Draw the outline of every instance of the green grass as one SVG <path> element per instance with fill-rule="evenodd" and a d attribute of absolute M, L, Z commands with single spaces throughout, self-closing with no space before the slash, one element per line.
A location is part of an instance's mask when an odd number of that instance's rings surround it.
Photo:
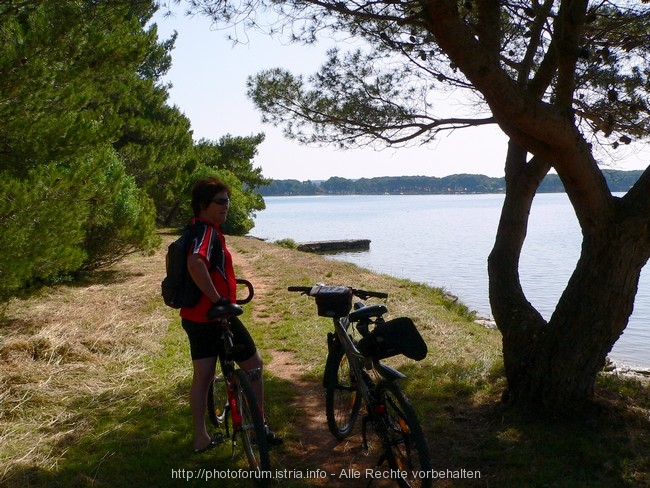
<path fill-rule="evenodd" d="M 200 455 L 192 454 L 190 415 L 187 398 L 191 378 L 188 345 L 176 313 L 165 308 L 158 299 L 159 266 L 148 261 L 162 257 L 130 257 L 126 268 L 103 276 L 102 281 L 52 290 L 30 301 L 12 301 L 0 321 L 0 487 L 32 487 L 255 486 L 247 480 L 212 481 L 180 479 L 183 474 L 235 470 L 228 445 Z M 256 276 L 257 294 L 243 316 L 268 363 L 276 351 L 290 351 L 306 381 L 318 385 L 324 368 L 329 319 L 318 317 L 313 299 L 285 291 L 288 285 L 311 285 L 318 281 L 389 292 L 389 317 L 411 315 L 427 342 L 430 354 L 421 362 L 391 358 L 388 362 L 409 376 L 403 385 L 420 418 L 430 447 L 434 469 L 446 472 L 479 471 L 481 479 L 438 479 L 435 487 L 627 487 L 650 486 L 650 389 L 638 380 L 607 375 L 599 378 L 595 406 L 571 418 L 520 412 L 498 402 L 505 385 L 498 332 L 473 323 L 474 314 L 440 290 L 254 240 L 230 238 L 230 247 L 247 261 L 238 271 L 246 279 L 246 271 Z M 286 438 L 287 447 L 272 451 L 274 469 L 301 470 L 322 468 L 325 446 L 317 456 L 306 456 L 300 447 L 306 436 L 299 428 L 301 411 L 290 406 L 304 392 L 268 369 L 265 380 L 268 415 L 275 429 Z M 291 480 L 281 484 L 291 488 L 315 486 L 311 480 Z M 361 486 L 351 481 L 340 486 Z"/>

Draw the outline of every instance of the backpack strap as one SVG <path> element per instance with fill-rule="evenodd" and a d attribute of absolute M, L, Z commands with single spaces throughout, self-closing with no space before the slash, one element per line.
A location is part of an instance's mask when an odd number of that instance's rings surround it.
<path fill-rule="evenodd" d="M 193 246 L 196 246 L 196 239 L 203 238 L 210 232 L 214 232 L 214 237 L 208 258 L 209 265 L 208 268 L 209 272 L 219 269 L 222 273 L 225 273 L 225 259 L 221 239 L 218 232 L 214 229 L 208 230 L 209 224 L 200 220 L 194 219 L 185 228 L 189 235 L 190 246 L 187 253 L 192 252 Z"/>

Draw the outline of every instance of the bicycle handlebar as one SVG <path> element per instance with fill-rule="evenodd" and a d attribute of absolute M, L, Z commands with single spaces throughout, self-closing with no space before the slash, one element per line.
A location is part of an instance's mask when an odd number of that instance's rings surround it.
<path fill-rule="evenodd" d="M 236 279 L 237 286 L 238 285 L 243 285 L 247 287 L 248 293 L 247 297 L 243 299 L 239 299 L 235 302 L 239 305 L 249 303 L 252 299 L 254 295 L 254 289 L 252 284 L 250 281 L 243 279 Z"/>
<path fill-rule="evenodd" d="M 388 298 L 388 294 L 383 292 L 379 292 L 357 289 L 350 287 L 352 294 L 363 300 L 365 300 L 371 297 L 379 298 L 383 299 Z M 300 292 L 307 295 L 314 296 L 311 292 L 316 287 L 304 286 L 290 286 L 286 289 L 291 292 Z"/>
<path fill-rule="evenodd" d="M 352 294 L 364 300 L 372 297 L 379 298 L 383 299 L 388 298 L 388 293 L 371 291 L 356 289 L 352 289 Z"/>
<path fill-rule="evenodd" d="M 313 287 L 309 286 L 289 286 L 287 290 L 291 292 L 301 292 L 305 294 L 309 294 Z"/>
<path fill-rule="evenodd" d="M 236 316 L 243 314 L 244 312 L 240 305 L 245 304 L 251 301 L 254 295 L 254 289 L 252 284 L 250 281 L 243 279 L 236 279 L 236 285 L 243 285 L 247 288 L 248 294 L 245 299 L 237 299 L 235 303 L 230 303 L 227 299 L 225 305 L 216 304 L 211 307 L 206 314 L 206 318 L 213 320 L 219 317 Z"/>

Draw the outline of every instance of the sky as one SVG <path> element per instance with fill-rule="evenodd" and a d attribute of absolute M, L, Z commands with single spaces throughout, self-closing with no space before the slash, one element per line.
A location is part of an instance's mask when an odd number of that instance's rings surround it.
<path fill-rule="evenodd" d="M 261 115 L 246 95 L 246 78 L 265 69 L 280 67 L 288 69 L 295 74 L 308 75 L 316 71 L 324 60 L 326 47 L 282 44 L 281 40 L 264 35 L 248 33 L 248 43 L 234 45 L 227 37 L 228 31 L 215 29 L 208 19 L 199 16 L 187 17 L 180 11 L 169 17 L 157 15 L 153 20 L 158 26 L 159 40 L 168 39 L 175 30 L 179 34 L 172 55 L 172 68 L 164 80 L 171 83 L 170 104 L 175 105 L 189 118 L 195 140 L 206 139 L 217 141 L 224 135 L 243 136 L 265 133 L 266 139 L 259 147 L 253 165 L 261 168 L 264 177 L 276 179 L 325 180 L 334 176 L 352 179 L 385 176 L 443 176 L 462 173 L 482 174 L 494 177 L 503 177 L 507 139 L 495 126 L 465 129 L 442 135 L 433 143 L 423 147 L 403 148 L 338 150 L 332 147 L 305 146 L 285 138 L 280 129 L 261 122 Z M 636 155 L 616 169 L 645 169 L 648 160 Z"/>

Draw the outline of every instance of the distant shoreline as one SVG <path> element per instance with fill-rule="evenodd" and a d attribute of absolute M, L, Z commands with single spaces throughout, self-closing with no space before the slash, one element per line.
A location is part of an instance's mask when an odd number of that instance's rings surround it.
<path fill-rule="evenodd" d="M 302 181 L 290 179 L 280 180 L 272 180 L 270 184 L 259 188 L 259 193 L 263 196 L 307 196 L 330 195 L 419 195 L 498 194 L 504 194 L 506 186 L 504 177 L 491 177 L 475 174 L 456 174 L 443 177 L 415 176 L 380 177 L 353 179 L 334 177 L 321 181 Z M 610 192 L 627 192 L 641 176 L 643 170 L 624 171 L 614 170 L 603 170 Z M 566 192 L 557 174 L 548 174 L 538 188 L 538 193 L 562 193 Z"/>

